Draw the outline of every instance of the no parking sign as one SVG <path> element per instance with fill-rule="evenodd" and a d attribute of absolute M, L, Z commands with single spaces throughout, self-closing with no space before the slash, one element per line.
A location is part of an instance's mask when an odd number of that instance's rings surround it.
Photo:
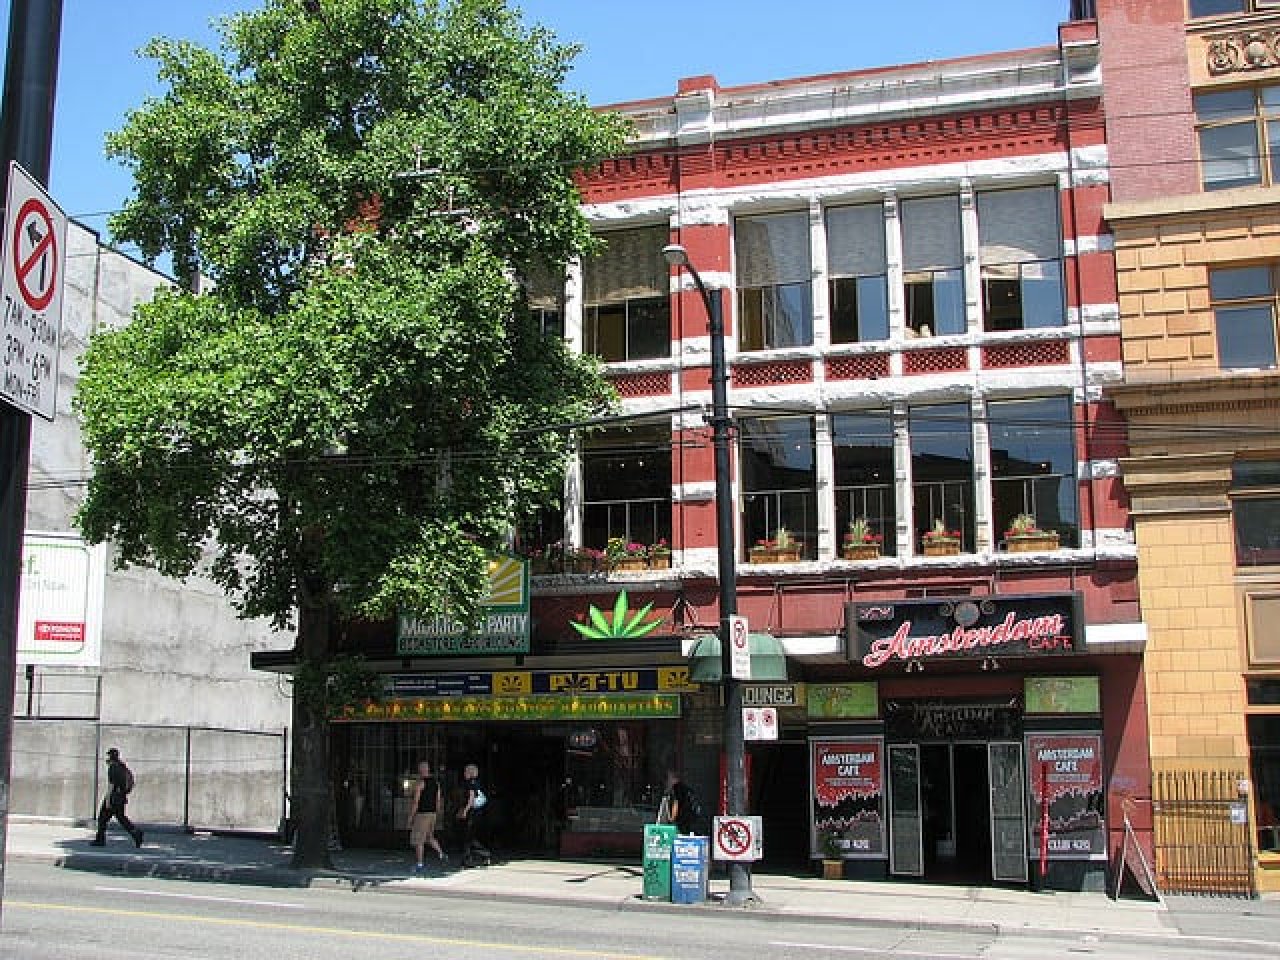
<path fill-rule="evenodd" d="M 10 163 L 3 233 L 3 266 L 0 277 L 0 396 L 12 405 L 52 421 L 55 415 L 65 267 L 67 218 L 34 178 L 16 163 Z"/>

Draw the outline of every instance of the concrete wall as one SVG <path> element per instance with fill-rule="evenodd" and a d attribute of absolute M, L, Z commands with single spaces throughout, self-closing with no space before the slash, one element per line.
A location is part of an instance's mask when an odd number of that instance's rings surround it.
<path fill-rule="evenodd" d="M 19 723 L 15 731 L 13 811 L 31 815 L 82 816 L 96 808 L 94 775 L 102 775 L 104 747 L 117 745 L 146 785 L 131 808 L 145 821 L 182 822 L 186 726 L 193 725 L 270 733 L 272 737 L 193 733 L 194 784 L 190 805 L 202 825 L 276 827 L 280 816 L 280 737 L 289 723 L 288 689 L 276 677 L 249 670 L 250 651 L 292 646 L 292 636 L 275 633 L 265 621 L 242 622 L 215 585 L 197 576 L 181 583 L 142 569 L 114 570 L 108 548 L 100 669 L 37 667 L 42 675 L 52 671 L 80 676 L 60 679 L 90 689 L 100 682 L 100 712 L 80 711 L 84 719 Z M 101 246 L 95 234 L 73 222 L 69 232 L 57 417 L 52 423 L 34 419 L 27 524 L 28 532 L 74 533 L 73 519 L 90 466 L 71 407 L 82 355 L 92 333 L 128 323 L 136 304 L 149 300 L 169 280 L 125 256 Z M 26 683 L 20 664 L 17 685 L 19 711 L 25 708 Z M 120 728 L 102 734 L 114 742 L 98 741 L 95 719 Z"/>

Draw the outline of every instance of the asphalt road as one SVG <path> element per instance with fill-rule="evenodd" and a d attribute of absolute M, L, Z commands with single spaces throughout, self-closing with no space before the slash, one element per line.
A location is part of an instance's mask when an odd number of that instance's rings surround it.
<path fill-rule="evenodd" d="M 45 864 L 16 863 L 9 865 L 0 926 L 0 957 L 27 960 L 160 960 L 225 957 L 246 960 L 432 960 L 616 958 L 622 960 L 725 960 L 729 958 L 894 958 L 900 960 L 1050 960 L 1096 956 L 1112 960 L 1221 958 L 1222 946 L 1192 950 L 1151 944 L 1100 943 L 1083 937 L 1069 940 L 970 933 L 923 932 L 832 923 L 804 923 L 727 910 L 725 914 L 539 906 L 421 895 L 385 887 L 354 892 L 348 887 L 324 885 L 306 889 L 283 889 L 108 876 L 61 869 Z M 1244 951 L 1230 950 L 1235 959 L 1249 956 Z"/>

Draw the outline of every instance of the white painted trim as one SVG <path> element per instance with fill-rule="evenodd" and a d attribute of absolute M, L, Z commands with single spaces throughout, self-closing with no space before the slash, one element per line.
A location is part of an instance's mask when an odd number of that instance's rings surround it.
<path fill-rule="evenodd" d="M 716 491 L 716 485 L 714 481 L 707 481 L 703 482 L 689 482 L 672 486 L 672 501 L 678 503 L 707 502 L 715 499 Z"/>
<path fill-rule="evenodd" d="M 1068 237 L 1064 243 L 1063 257 L 1089 254 L 1114 252 L 1115 248 L 1114 236 L 1110 234 L 1099 235 L 1079 236 L 1073 239 Z"/>
<path fill-rule="evenodd" d="M 1117 623 L 1087 624 L 1085 628 L 1085 644 L 1087 652 L 1116 654 L 1135 653 L 1144 653 L 1148 639 L 1148 629 L 1145 621 L 1135 623 Z"/>
<path fill-rule="evenodd" d="M 733 276 L 731 272 L 725 271 L 706 271 L 698 270 L 708 291 L 713 291 L 718 289 L 733 290 Z M 693 291 L 697 289 L 695 282 L 686 270 L 682 269 L 671 278 L 670 291 L 674 293 Z"/>

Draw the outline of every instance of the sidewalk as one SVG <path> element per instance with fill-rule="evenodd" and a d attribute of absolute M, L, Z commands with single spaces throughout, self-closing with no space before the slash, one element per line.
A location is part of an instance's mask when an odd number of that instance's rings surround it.
<path fill-rule="evenodd" d="M 701 907 L 642 900 L 642 872 L 639 864 L 516 860 L 470 871 L 429 865 L 425 876 L 412 877 L 409 851 L 336 850 L 333 871 L 298 871 L 290 868 L 290 848 L 272 839 L 150 829 L 140 850 L 116 827 L 103 848 L 90 847 L 92 828 L 10 817 L 7 844 L 8 860 L 46 862 L 70 868 L 113 874 L 286 887 L 338 884 L 408 894 L 656 911 L 724 910 L 719 901 L 727 890 L 727 879 L 712 877 L 712 902 Z M 753 876 L 753 888 L 763 902 L 748 909 L 774 918 L 928 930 L 1052 936 L 1098 945 L 1106 941 L 1197 946 L 1280 957 L 1280 897 L 1246 900 L 1176 897 L 1158 903 L 1130 900 L 1115 902 L 1098 893 L 1033 892 L 1003 888 L 824 880 L 817 877 L 762 874 Z"/>

